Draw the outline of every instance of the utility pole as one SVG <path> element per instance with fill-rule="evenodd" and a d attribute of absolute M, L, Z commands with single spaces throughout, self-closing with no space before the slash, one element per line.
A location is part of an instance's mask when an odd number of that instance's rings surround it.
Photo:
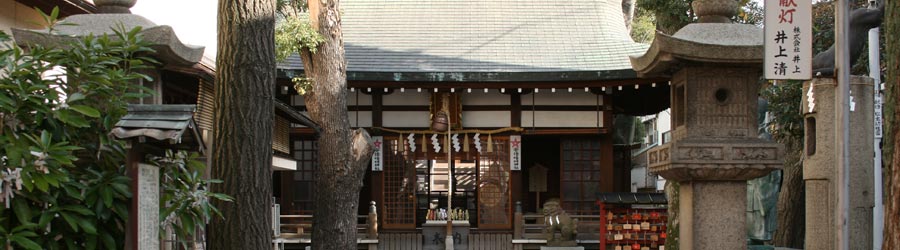
<path fill-rule="evenodd" d="M 835 208 L 835 228 L 837 237 L 835 250 L 849 250 L 849 166 L 849 117 L 850 113 L 849 102 L 850 81 L 849 34 L 849 0 L 837 0 L 835 8 L 835 70 L 837 83 L 835 97 L 835 111 L 836 117 L 835 142 L 837 169 L 837 178 L 838 204 Z"/>

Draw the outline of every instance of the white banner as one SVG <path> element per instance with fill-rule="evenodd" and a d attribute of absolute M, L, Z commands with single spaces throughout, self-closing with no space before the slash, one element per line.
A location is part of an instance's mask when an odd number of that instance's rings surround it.
<path fill-rule="evenodd" d="M 372 157 L 371 156 L 372 161 L 371 166 L 372 164 L 372 171 L 383 171 L 383 160 L 382 156 L 383 156 L 382 152 L 383 138 L 382 136 L 372 136 L 374 149 Z"/>
<path fill-rule="evenodd" d="M 881 93 L 875 93 L 874 113 L 875 111 L 874 118 L 874 133 L 875 139 L 883 139 L 883 127 L 882 123 L 883 115 L 882 106 L 883 102 Z"/>
<path fill-rule="evenodd" d="M 510 149 L 510 167 L 512 171 L 517 171 L 521 170 L 521 136 L 516 135 L 512 135 L 509 137 Z"/>
<path fill-rule="evenodd" d="M 764 43 L 765 47 L 764 62 L 765 79 L 788 79 L 803 80 L 812 79 L 812 0 L 765 0 L 765 10 Z"/>

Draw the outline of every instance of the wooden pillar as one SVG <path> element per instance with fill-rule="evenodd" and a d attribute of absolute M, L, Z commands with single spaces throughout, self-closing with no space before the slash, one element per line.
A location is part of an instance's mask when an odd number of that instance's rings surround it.
<path fill-rule="evenodd" d="M 143 156 L 142 147 L 137 143 L 128 142 L 131 146 L 126 155 L 126 169 L 127 175 L 131 180 L 131 185 L 129 188 L 132 195 L 129 207 L 128 220 L 126 223 L 126 230 L 125 249 L 130 250 L 137 250 L 137 246 L 136 242 L 138 234 L 138 218 L 137 214 L 139 197 L 139 193 L 137 181 L 138 179 L 138 165 Z"/>
<path fill-rule="evenodd" d="M 601 136 L 601 176 L 607 177 L 607 181 L 602 181 L 600 187 L 601 191 L 606 192 L 611 192 L 615 191 L 614 184 L 614 158 L 613 135 L 614 133 L 612 104 L 613 100 L 612 96 L 608 95 L 603 95 L 602 98 L 602 122 L 601 120 L 602 128 L 606 129 L 607 133 Z"/>
<path fill-rule="evenodd" d="M 510 93 L 510 120 L 511 118 L 510 125 L 512 127 L 521 127 L 521 116 L 522 112 L 521 101 L 521 94 L 517 93 Z"/>
<path fill-rule="evenodd" d="M 372 127 L 383 127 L 383 94 L 374 91 L 370 94 L 372 95 Z M 376 135 L 382 135 L 380 134 L 373 134 Z"/>

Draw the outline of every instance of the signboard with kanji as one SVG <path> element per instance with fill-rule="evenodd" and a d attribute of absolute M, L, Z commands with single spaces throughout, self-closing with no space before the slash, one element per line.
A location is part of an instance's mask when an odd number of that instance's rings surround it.
<path fill-rule="evenodd" d="M 515 135 L 509 136 L 510 150 L 510 166 L 511 170 L 516 171 L 521 170 L 521 162 L 522 158 L 521 153 L 521 136 Z"/>
<path fill-rule="evenodd" d="M 764 70 L 766 79 L 792 79 L 801 80 L 812 79 L 812 0 L 765 0 L 764 43 L 765 47 Z"/>
<path fill-rule="evenodd" d="M 383 153 L 382 149 L 383 141 L 383 136 L 372 136 L 373 143 L 372 147 L 373 145 L 374 150 L 371 159 L 372 171 L 383 171 Z"/>

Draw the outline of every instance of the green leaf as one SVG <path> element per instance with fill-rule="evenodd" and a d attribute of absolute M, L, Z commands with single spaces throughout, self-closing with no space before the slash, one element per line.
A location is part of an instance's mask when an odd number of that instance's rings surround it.
<path fill-rule="evenodd" d="M 17 235 L 16 235 L 9 237 L 9 240 L 26 249 L 42 250 L 40 249 L 42 249 L 40 245 L 39 245 L 33 241 L 25 237 Z"/>
<path fill-rule="evenodd" d="M 85 249 L 91 250 L 96 249 L 97 249 L 97 238 L 95 235 L 91 235 L 91 236 L 86 237 L 85 245 Z"/>
<path fill-rule="evenodd" d="M 42 176 L 38 175 L 40 176 L 36 176 L 31 180 L 33 180 L 35 185 L 38 189 L 39 190 L 46 193 L 49 189 L 49 184 L 45 179 L 44 181 L 44 176 Z"/>
<path fill-rule="evenodd" d="M 56 117 L 61 121 L 67 124 L 75 127 L 84 128 L 90 127 L 89 123 L 81 116 L 77 114 L 73 111 L 69 109 L 61 109 L 56 111 Z"/>
<path fill-rule="evenodd" d="M 69 225 L 72 229 L 73 231 L 78 232 L 78 224 L 76 220 L 73 215 L 68 214 L 70 213 L 62 212 L 62 211 L 58 213 L 63 217 L 63 218 Z"/>
<path fill-rule="evenodd" d="M 92 221 L 80 217 L 76 217 L 76 219 L 79 225 L 86 233 L 91 234 L 97 234 L 97 230 Z"/>
<path fill-rule="evenodd" d="M 20 223 L 25 223 L 30 221 L 32 217 L 31 213 L 31 209 L 23 197 L 18 197 L 13 199 L 13 209 L 16 216 Z"/>
<path fill-rule="evenodd" d="M 38 223 L 38 227 L 43 228 L 52 220 L 54 211 L 44 211 L 41 215 Z"/>
<path fill-rule="evenodd" d="M 89 106 L 83 105 L 70 105 L 69 108 L 89 117 L 98 118 L 100 117 L 100 112 L 97 110 Z"/>
<path fill-rule="evenodd" d="M 125 196 L 129 196 L 130 194 L 130 192 L 127 185 L 120 183 L 111 183 L 112 188 L 122 195 Z"/>
<path fill-rule="evenodd" d="M 116 247 L 115 240 L 111 234 L 107 233 L 102 233 L 104 234 L 100 234 L 101 239 L 104 245 L 105 249 L 116 249 Z"/>
<path fill-rule="evenodd" d="M 102 198 L 103 202 L 106 207 L 110 207 L 112 206 L 113 196 L 112 191 L 108 188 L 102 187 L 98 190 Z"/>
<path fill-rule="evenodd" d="M 69 211 L 75 212 L 86 216 L 94 215 L 95 214 L 88 209 L 84 207 L 77 205 L 67 205 L 63 207 L 64 210 Z"/>
<path fill-rule="evenodd" d="M 68 96 L 66 101 L 67 103 L 71 103 L 85 99 L 86 97 L 85 95 L 79 92 L 75 93 L 74 93 Z"/>
<path fill-rule="evenodd" d="M 9 105 L 11 106 L 14 102 L 11 98 L 6 95 L 2 93 L 0 93 L 0 107 L 7 105 Z"/>

